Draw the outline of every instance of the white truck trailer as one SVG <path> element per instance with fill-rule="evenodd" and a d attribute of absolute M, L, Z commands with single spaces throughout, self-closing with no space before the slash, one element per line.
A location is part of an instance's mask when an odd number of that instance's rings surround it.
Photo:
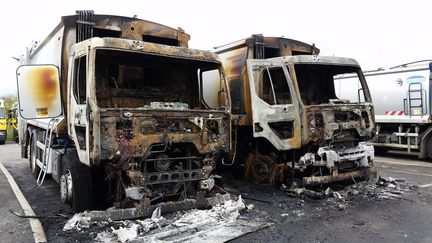
<path fill-rule="evenodd" d="M 432 158 L 432 130 L 431 107 L 431 80 L 432 60 L 423 60 L 400 65 L 386 69 L 381 68 L 376 70 L 364 72 L 372 97 L 373 104 L 375 109 L 376 135 L 373 140 L 373 144 L 377 150 L 400 149 L 409 151 L 419 151 L 419 158 L 423 159 Z M 355 80 L 352 76 L 343 76 L 337 81 L 338 91 L 339 94 L 347 93 Z M 350 96 L 350 100 L 358 100 L 359 97 L 354 96 Z"/>

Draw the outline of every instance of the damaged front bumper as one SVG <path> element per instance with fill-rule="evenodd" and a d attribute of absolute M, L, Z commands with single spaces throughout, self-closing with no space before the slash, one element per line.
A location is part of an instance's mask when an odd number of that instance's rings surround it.
<path fill-rule="evenodd" d="M 303 183 L 307 185 L 325 183 L 344 180 L 351 178 L 361 178 L 368 177 L 372 174 L 376 174 L 373 169 L 374 153 L 374 147 L 366 142 L 360 142 L 357 146 L 352 148 L 336 149 L 332 148 L 329 146 L 322 147 L 318 149 L 317 153 L 307 153 L 299 159 L 298 165 L 300 169 L 305 169 L 311 166 L 325 167 L 330 171 L 330 175 L 303 177 Z M 344 168 L 347 164 L 351 167 L 348 172 L 339 173 L 339 169 Z"/>
<path fill-rule="evenodd" d="M 197 208 L 208 208 L 213 206 L 218 205 L 230 200 L 230 194 L 221 194 L 217 193 L 214 197 L 204 197 L 204 195 L 198 197 L 194 199 L 185 199 L 180 201 L 160 203 L 156 205 L 150 205 L 143 207 L 139 207 L 120 209 L 112 209 L 101 211 L 97 210 L 88 212 L 86 215 L 90 218 L 91 221 L 103 221 L 114 220 L 112 221 L 124 220 L 140 218 L 149 218 L 158 207 L 161 214 L 164 214 L 181 210 L 187 210 Z"/>
<path fill-rule="evenodd" d="M 300 169 L 304 169 L 308 166 L 325 166 L 330 169 L 334 168 L 337 163 L 343 163 L 349 161 L 356 161 L 360 167 L 365 167 L 369 166 L 369 162 L 374 161 L 374 147 L 366 142 L 360 142 L 359 145 L 353 148 L 339 149 L 334 149 L 329 146 L 319 148 L 317 153 L 307 153 L 301 157 L 298 164 Z"/>
<path fill-rule="evenodd" d="M 372 179 L 376 178 L 377 174 L 376 170 L 372 167 L 365 167 L 355 171 L 339 173 L 337 169 L 334 169 L 330 175 L 321 176 L 317 176 L 303 177 L 303 184 L 306 185 L 311 185 L 322 184 L 339 181 L 358 178 Z"/>

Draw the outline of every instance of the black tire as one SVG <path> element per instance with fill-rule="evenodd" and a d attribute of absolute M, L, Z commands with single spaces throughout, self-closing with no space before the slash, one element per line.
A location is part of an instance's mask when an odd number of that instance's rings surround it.
<path fill-rule="evenodd" d="M 4 145 L 6 141 L 5 140 L 1 140 L 0 143 L 0 145 Z"/>
<path fill-rule="evenodd" d="M 432 158 L 432 137 L 429 137 L 427 143 L 427 149 L 426 154 L 427 152 L 427 157 L 430 161 Z"/>
<path fill-rule="evenodd" d="M 79 160 L 75 149 L 70 148 L 66 150 L 65 154 L 62 158 L 63 169 L 62 170 L 61 181 L 67 179 L 70 175 L 72 186 L 72 193 L 70 198 L 66 199 L 62 197 L 62 202 L 69 204 L 74 211 L 79 212 L 85 211 L 93 208 L 93 193 L 91 169 L 87 166 L 81 163 Z M 64 188 L 61 183 L 61 195 L 63 192 Z"/>
<path fill-rule="evenodd" d="M 37 178 L 40 172 L 40 168 L 41 167 L 37 166 L 36 161 L 37 156 L 36 149 L 37 149 L 36 144 L 37 138 L 35 130 L 34 132 L 33 130 L 30 142 L 30 154 L 29 158 L 30 166 L 31 171 L 35 178 Z"/>
<path fill-rule="evenodd" d="M 245 177 L 248 182 L 259 184 L 272 184 L 272 179 L 273 171 L 275 167 L 275 164 L 270 156 L 261 154 L 249 153 L 249 154 L 245 162 Z"/>
<path fill-rule="evenodd" d="M 27 158 L 29 162 L 29 166 L 30 170 L 32 169 L 31 158 L 31 148 L 32 144 L 31 146 L 32 140 L 33 138 L 32 133 L 30 130 L 28 136 L 29 137 L 28 141 L 28 145 L 24 147 L 25 151 L 26 157 Z"/>

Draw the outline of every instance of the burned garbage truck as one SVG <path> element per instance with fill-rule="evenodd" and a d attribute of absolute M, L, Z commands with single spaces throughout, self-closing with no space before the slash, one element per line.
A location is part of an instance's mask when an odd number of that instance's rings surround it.
<path fill-rule="evenodd" d="M 224 198 L 213 191 L 215 181 L 212 174 L 215 164 L 216 157 L 230 149 L 230 98 L 224 94 L 226 85 L 221 63 L 215 53 L 188 48 L 189 35 L 182 30 L 135 18 L 95 14 L 91 11 L 77 11 L 76 15 L 62 17 L 61 22 L 44 41 L 28 49 L 17 72 L 20 112 L 20 140 L 23 157 L 29 158 L 31 168 L 40 186 L 47 174 L 60 184 L 61 200 L 69 204 L 77 211 L 91 209 L 95 204 L 137 209 L 125 218 L 139 217 L 148 213 L 150 206 L 163 202 L 188 201 L 182 207 L 201 205 L 211 202 L 210 198 Z M 217 96 L 203 95 L 206 89 L 217 89 Z"/>
<path fill-rule="evenodd" d="M 318 56 L 319 50 L 314 46 L 298 41 L 284 38 L 266 37 L 259 35 L 254 36 L 216 48 L 215 52 L 219 54 L 224 66 L 232 104 L 233 143 L 232 164 L 243 165 L 245 177 L 251 182 L 270 184 L 293 183 L 307 185 L 319 184 L 348 179 L 366 179 L 375 174 L 373 166 L 374 148 L 368 142 L 375 132 L 373 108 L 369 91 L 359 64 L 355 60 L 347 58 Z M 351 102 L 344 96 L 335 96 L 342 87 L 350 87 L 348 91 L 354 93 L 358 100 Z M 348 73 L 357 76 L 355 82 L 345 83 L 335 79 L 339 76 Z M 226 158 L 224 164 L 230 165 Z"/>

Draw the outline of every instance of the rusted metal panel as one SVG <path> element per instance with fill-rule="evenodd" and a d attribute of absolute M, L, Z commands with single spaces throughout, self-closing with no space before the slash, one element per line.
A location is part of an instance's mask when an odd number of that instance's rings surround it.
<path fill-rule="evenodd" d="M 143 157 L 145 153 L 153 144 L 168 143 L 190 143 L 194 145 L 198 152 L 202 154 L 215 152 L 217 148 L 228 150 L 229 133 L 227 133 L 227 124 L 223 123 L 229 118 L 223 113 L 213 112 L 211 118 L 208 117 L 208 113 L 192 112 L 183 113 L 178 111 L 158 111 L 150 110 L 144 111 L 141 109 L 124 109 L 121 111 L 109 111 L 101 112 L 101 143 L 101 148 L 102 154 L 100 159 L 112 159 L 118 150 L 118 146 L 117 135 L 118 129 L 130 129 L 131 136 L 129 146 L 130 146 L 132 155 Z M 209 138 L 207 135 L 205 140 L 203 135 L 207 133 L 206 128 L 201 128 L 190 121 L 198 117 L 202 117 L 204 123 L 211 120 L 217 122 L 219 129 L 217 137 Z M 118 128 L 119 122 L 127 122 L 131 124 L 129 128 Z M 127 112 L 131 114 L 129 118 L 122 117 L 122 114 Z"/>
<path fill-rule="evenodd" d="M 373 108 L 371 104 L 348 104 L 341 106 L 322 105 L 310 106 L 304 106 L 303 124 L 305 124 L 302 129 L 303 129 L 302 144 L 306 145 L 312 142 L 323 143 L 327 140 L 331 139 L 335 134 L 335 133 L 341 129 L 349 129 L 354 130 L 362 137 L 372 137 L 375 131 L 375 128 L 372 110 Z M 341 116 L 347 117 L 347 120 L 341 121 L 336 117 Z M 360 114 L 365 114 L 362 116 L 352 115 L 352 111 L 356 111 Z M 368 124 L 365 124 L 365 117 L 368 122 Z"/>
<path fill-rule="evenodd" d="M 187 47 L 190 36 L 180 28 L 176 29 L 160 24 L 149 21 L 136 18 L 131 18 L 122 16 L 106 15 L 99 15 L 95 14 L 94 19 L 93 28 L 96 30 L 94 35 L 100 37 L 117 37 L 127 39 L 139 40 L 141 41 L 146 38 L 142 36 L 152 36 L 157 37 L 177 40 L 178 42 L 177 46 Z M 75 28 L 78 16 L 76 15 L 62 17 L 61 24 L 71 28 Z M 106 30 L 105 36 L 99 36 L 100 34 L 96 31 L 102 31 Z M 118 36 L 112 36 L 117 33 Z"/>

